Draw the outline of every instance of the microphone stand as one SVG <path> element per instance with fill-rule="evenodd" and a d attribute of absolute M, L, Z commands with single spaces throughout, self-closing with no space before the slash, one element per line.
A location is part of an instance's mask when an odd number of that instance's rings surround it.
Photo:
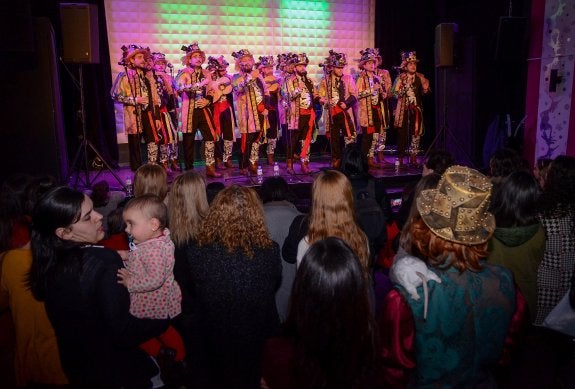
<path fill-rule="evenodd" d="M 73 187 L 77 190 L 80 177 L 80 173 L 84 173 L 84 188 L 91 188 L 93 184 L 102 171 L 101 167 L 92 180 L 90 178 L 88 159 L 88 148 L 92 150 L 92 151 L 117 181 L 124 190 L 126 190 L 125 184 L 102 156 L 101 154 L 87 137 L 87 132 L 85 120 L 85 104 L 83 78 L 83 64 L 79 63 L 79 82 L 74 81 L 79 89 L 80 97 L 80 109 L 79 116 L 81 121 L 82 133 L 79 137 L 81 140 L 75 155 L 67 182 L 69 183 L 75 174 L 75 177 Z"/>

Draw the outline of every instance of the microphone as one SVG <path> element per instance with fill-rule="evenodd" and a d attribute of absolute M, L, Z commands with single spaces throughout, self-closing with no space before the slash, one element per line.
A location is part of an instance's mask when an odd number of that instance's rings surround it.
<path fill-rule="evenodd" d="M 167 65 L 166 66 L 171 69 L 173 68 L 173 65 L 171 63 L 167 63 Z"/>

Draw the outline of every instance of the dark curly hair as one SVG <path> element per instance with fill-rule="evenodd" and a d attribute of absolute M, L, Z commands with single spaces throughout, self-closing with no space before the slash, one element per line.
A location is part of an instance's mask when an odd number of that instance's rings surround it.
<path fill-rule="evenodd" d="M 575 215 L 575 157 L 562 155 L 558 157 L 550 164 L 540 202 L 539 213 L 544 217 L 562 217 L 570 213 Z"/>

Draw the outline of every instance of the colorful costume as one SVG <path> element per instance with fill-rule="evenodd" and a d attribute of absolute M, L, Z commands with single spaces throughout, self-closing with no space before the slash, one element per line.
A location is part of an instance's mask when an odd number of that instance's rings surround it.
<path fill-rule="evenodd" d="M 315 89 L 312 80 L 305 74 L 298 74 L 297 69 L 295 73 L 287 77 L 282 87 L 282 94 L 284 99 L 289 103 L 287 113 L 288 135 L 288 142 L 286 164 L 289 172 L 293 172 L 293 158 L 296 157 L 301 161 L 301 167 L 302 173 L 306 174 L 311 172 L 308 166 L 312 139 L 312 135 L 315 124 L 315 114 L 313 102 L 316 97 Z M 300 65 L 308 66 L 309 60 L 304 52 L 298 55 L 291 61 L 294 61 L 296 68 Z M 299 142 L 301 150 L 299 155 L 294 154 Z"/>
<path fill-rule="evenodd" d="M 240 71 L 233 78 L 232 83 L 236 101 L 236 111 L 240 132 L 242 135 L 242 142 L 241 146 L 242 154 L 242 159 L 240 165 L 240 169 L 244 172 L 249 165 L 250 172 L 255 173 L 257 169 L 257 164 L 259 157 L 259 146 L 269 125 L 267 117 L 269 104 L 269 94 L 267 86 L 263 78 L 257 69 L 253 69 L 254 63 L 253 56 L 247 49 L 243 49 L 231 54 L 236 60 L 236 68 Z M 248 63 L 242 70 L 240 63 L 245 58 L 251 61 L 251 67 Z"/>
<path fill-rule="evenodd" d="M 374 158 L 377 153 L 380 164 L 384 162 L 383 153 L 386 141 L 386 131 L 390 125 L 390 115 L 388 103 L 389 93 L 391 86 L 391 79 L 388 72 L 382 69 L 377 69 L 379 54 L 379 49 L 368 48 L 368 49 L 360 51 L 361 57 L 358 61 L 361 72 L 357 80 L 359 104 L 358 117 L 359 115 L 359 123 L 363 130 L 362 151 L 368 159 L 368 163 L 370 167 L 380 167 L 374 163 Z M 371 61 L 367 69 L 366 64 Z"/>
<path fill-rule="evenodd" d="M 186 169 L 193 169 L 194 160 L 195 133 L 199 129 L 204 143 L 206 170 L 206 175 L 212 177 L 221 177 L 221 174 L 215 171 L 215 159 L 214 155 L 215 141 L 218 139 L 211 108 L 212 96 L 209 87 L 211 76 L 207 70 L 202 69 L 201 65 L 205 60 L 205 54 L 200 49 L 196 42 L 188 46 L 182 46 L 182 50 L 187 53 L 181 60 L 187 67 L 181 70 L 176 77 L 177 92 L 182 99 L 181 119 Z M 191 63 L 191 58 L 196 52 L 201 56 L 201 60 L 194 64 Z M 208 105 L 202 107 L 196 106 L 206 100 L 210 101 Z"/>
<path fill-rule="evenodd" d="M 410 162 L 416 164 L 416 157 L 419 152 L 420 139 L 424 132 L 424 128 L 422 102 L 422 96 L 430 92 L 429 86 L 429 82 L 422 74 L 415 71 L 410 72 L 407 68 L 410 63 L 414 64 L 418 62 L 415 51 L 401 53 L 402 62 L 400 68 L 402 71 L 395 80 L 392 89 L 393 96 L 397 98 L 397 105 L 394 113 L 395 117 L 394 124 L 398 131 L 398 157 L 401 164 L 403 159 L 409 136 L 411 136 L 411 144 L 409 148 Z"/>
<path fill-rule="evenodd" d="M 319 100 L 324 104 L 326 112 L 325 120 L 326 130 L 326 135 L 330 140 L 332 159 L 332 168 L 339 168 L 341 161 L 341 150 L 340 139 L 343 134 L 345 146 L 355 142 L 356 136 L 355 126 L 349 112 L 351 107 L 357 102 L 357 90 L 356 85 L 353 79 L 350 75 L 343 75 L 340 70 L 333 69 L 343 69 L 347 64 L 345 54 L 335 52 L 330 49 L 330 55 L 323 67 L 325 70 L 325 76 L 320 82 L 318 90 Z"/>
<path fill-rule="evenodd" d="M 153 73 L 145 67 L 135 65 L 134 58 L 137 54 L 143 54 L 146 59 L 150 56 L 150 49 L 135 45 L 122 46 L 123 56 L 119 64 L 124 66 L 125 71 L 118 74 L 111 90 L 112 99 L 123 104 L 124 114 L 124 130 L 128 137 L 128 142 L 130 158 L 130 168 L 135 171 L 142 163 L 140 148 L 141 136 L 147 145 L 148 162 L 156 163 L 158 159 L 158 145 L 162 139 L 162 135 L 157 126 L 156 120 L 159 120 L 160 98 Z M 136 102 L 140 100 L 146 102 Z"/>
<path fill-rule="evenodd" d="M 160 162 L 167 171 L 170 167 L 176 171 L 180 170 L 178 159 L 178 147 L 177 114 L 176 110 L 177 104 L 177 97 L 173 85 L 173 78 L 165 72 L 165 68 L 172 65 L 167 62 L 164 53 L 154 52 L 152 57 L 154 68 L 153 72 L 155 76 L 159 94 L 161 99 L 160 114 L 162 136 L 162 140 L 160 144 Z"/>
<path fill-rule="evenodd" d="M 279 118 L 278 114 L 279 110 L 279 101 L 280 97 L 279 88 L 281 80 L 273 75 L 273 67 L 275 64 L 273 56 L 266 56 L 264 57 L 259 57 L 259 62 L 256 64 L 258 69 L 264 78 L 264 80 L 268 88 L 270 98 L 268 108 L 268 115 L 269 127 L 268 127 L 264 138 L 267 143 L 267 148 L 266 152 L 268 165 L 274 165 L 274 155 L 278 137 Z"/>
<path fill-rule="evenodd" d="M 219 138 L 223 139 L 223 148 L 220 142 L 216 142 L 216 167 L 222 168 L 221 162 L 223 162 L 223 168 L 232 168 L 232 153 L 235 136 L 234 130 L 235 126 L 235 117 L 233 109 L 233 96 L 231 82 L 232 76 L 226 73 L 229 63 L 221 56 L 217 58 L 209 57 L 207 68 L 210 72 L 212 76 L 212 85 L 209 87 L 213 94 L 213 116 L 217 134 Z"/>

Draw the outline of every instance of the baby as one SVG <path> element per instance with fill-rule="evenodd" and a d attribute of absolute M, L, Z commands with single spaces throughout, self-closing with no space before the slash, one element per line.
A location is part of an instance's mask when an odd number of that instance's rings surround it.
<path fill-rule="evenodd" d="M 123 212 L 123 217 L 126 224 L 126 232 L 132 237 L 131 249 L 125 262 L 125 268 L 118 270 L 119 283 L 127 287 L 130 294 L 130 313 L 139 318 L 162 319 L 172 319 L 181 313 L 181 290 L 174 278 L 173 269 L 175 260 L 174 255 L 174 245 L 170 238 L 167 223 L 167 207 L 157 195 L 146 194 L 130 200 L 126 205 Z M 156 357 L 172 348 L 175 352 L 175 361 L 181 361 L 186 357 L 182 338 L 176 330 L 170 326 L 164 334 L 141 345 L 148 354 Z"/>

